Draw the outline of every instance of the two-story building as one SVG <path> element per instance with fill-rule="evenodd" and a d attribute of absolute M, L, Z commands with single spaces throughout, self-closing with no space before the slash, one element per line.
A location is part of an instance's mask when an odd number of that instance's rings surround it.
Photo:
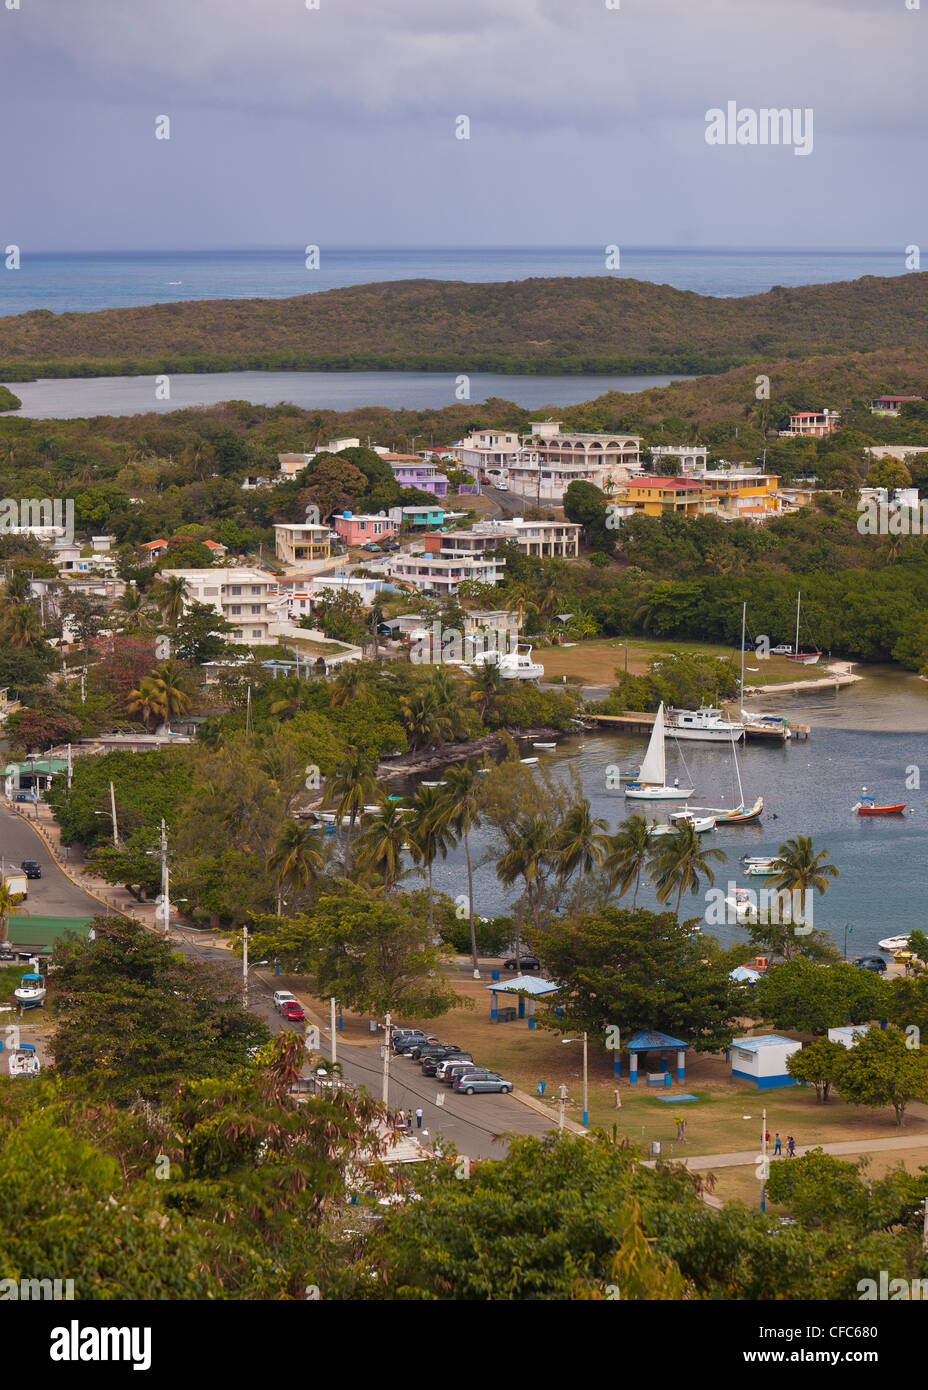
<path fill-rule="evenodd" d="M 425 536 L 426 553 L 478 555 L 492 551 L 504 541 L 514 543 L 521 553 L 541 558 L 576 558 L 579 553 L 579 542 L 582 531 L 581 525 L 564 521 L 536 521 L 518 518 L 505 521 L 479 521 L 469 530 L 456 530 Z"/>
<path fill-rule="evenodd" d="M 791 414 L 789 429 L 785 431 L 780 431 L 780 437 L 804 437 L 823 438 L 834 434 L 840 427 L 840 413 L 826 408 L 818 411 L 799 411 Z"/>
<path fill-rule="evenodd" d="M 879 416 L 896 417 L 901 413 L 902 406 L 908 403 L 922 402 L 923 398 L 916 395 L 898 395 L 886 394 L 871 401 L 869 406 L 871 413 Z"/>
<path fill-rule="evenodd" d="M 781 514 L 783 506 L 778 487 L 779 476 L 762 473 L 755 468 L 731 468 L 707 470 L 698 475 L 700 481 L 704 482 L 716 499 L 716 513 L 724 518 L 762 522 Z"/>
<path fill-rule="evenodd" d="M 505 561 L 492 557 L 439 554 L 412 555 L 400 554 L 391 557 L 386 563 L 387 572 L 397 579 L 411 584 L 423 593 L 438 596 L 455 596 L 464 580 L 473 580 L 483 584 L 496 585 L 504 579 Z"/>
<path fill-rule="evenodd" d="M 667 512 L 690 517 L 712 514 L 718 509 L 716 499 L 710 488 L 700 479 L 685 477 L 661 477 L 649 475 L 629 479 L 618 496 L 618 504 L 632 507 L 634 512 L 658 518 Z"/>
<path fill-rule="evenodd" d="M 278 523 L 274 525 L 275 541 L 275 553 L 278 559 L 289 565 L 329 560 L 331 554 L 331 542 L 329 526 L 311 523 Z"/>
<path fill-rule="evenodd" d="M 396 483 L 402 488 L 415 488 L 421 491 L 430 493 L 438 497 L 445 497 L 448 492 L 449 482 L 447 476 L 440 472 L 436 464 L 422 460 L 417 454 L 407 455 L 386 453 L 381 456 L 391 467 Z"/>
<path fill-rule="evenodd" d="M 676 461 L 682 473 L 697 474 L 705 472 L 708 466 L 708 445 L 652 445 L 650 451 L 655 469 L 659 468 L 662 461 L 669 460 Z"/>

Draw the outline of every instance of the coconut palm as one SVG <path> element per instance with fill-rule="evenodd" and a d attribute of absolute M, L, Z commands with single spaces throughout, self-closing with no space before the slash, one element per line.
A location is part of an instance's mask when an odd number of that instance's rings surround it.
<path fill-rule="evenodd" d="M 517 822 L 504 833 L 508 849 L 497 862 L 496 875 L 505 887 L 510 887 L 520 878 L 524 881 L 526 897 L 536 930 L 540 925 L 540 913 L 545 871 L 556 864 L 555 837 L 549 820 L 544 814 L 536 813 Z M 521 934 L 517 931 L 515 947 L 517 968 L 521 974 Z"/>
<path fill-rule="evenodd" d="M 322 804 L 327 807 L 335 806 L 337 820 L 339 825 L 346 815 L 350 818 L 347 841 L 349 846 L 356 822 L 364 806 L 378 797 L 378 787 L 376 779 L 376 761 L 366 752 L 359 749 L 352 749 L 327 781 Z"/>
<path fill-rule="evenodd" d="M 382 802 L 380 810 L 369 817 L 356 843 L 355 862 L 361 870 L 376 870 L 382 873 L 384 888 L 390 890 L 402 875 L 402 857 L 407 838 L 407 830 L 403 814 L 394 802 L 387 800 Z"/>
<path fill-rule="evenodd" d="M 171 627 L 175 627 L 183 613 L 187 589 L 186 581 L 179 575 L 170 575 L 163 579 L 159 580 L 154 590 L 153 596 L 160 610 L 165 623 Z"/>
<path fill-rule="evenodd" d="M 444 819 L 444 801 L 441 788 L 420 786 L 412 799 L 411 812 L 405 816 L 408 843 L 415 863 L 426 865 L 428 880 L 428 923 L 431 932 L 434 922 L 434 899 L 433 868 L 435 859 L 439 856 L 444 860 L 448 851 L 456 842 L 453 830 Z"/>
<path fill-rule="evenodd" d="M 158 696 L 162 717 L 167 720 L 188 714 L 192 704 L 192 696 L 189 689 L 188 677 L 174 661 L 165 661 L 150 674 Z"/>
<path fill-rule="evenodd" d="M 30 582 L 23 569 L 11 572 L 4 585 L 0 599 L 4 607 L 11 606 L 26 601 L 30 594 Z"/>
<path fill-rule="evenodd" d="M 161 717 L 161 704 L 158 690 L 152 677 L 146 677 L 140 683 L 138 688 L 129 692 L 127 699 L 127 709 L 130 714 L 140 716 L 144 724 L 148 727 L 156 725 Z"/>
<path fill-rule="evenodd" d="M 816 854 L 811 837 L 799 835 L 794 839 L 788 840 L 779 847 L 776 859 L 776 876 L 773 886 L 778 890 L 784 889 L 791 893 L 796 892 L 804 893 L 810 890 L 823 894 L 829 886 L 829 880 L 837 878 L 839 874 L 837 867 L 829 862 L 824 862 L 829 851 L 826 847 Z"/>
<path fill-rule="evenodd" d="M 369 670 L 359 662 L 348 662 L 343 664 L 331 687 L 331 706 L 336 707 L 343 706 L 352 699 L 370 692 L 371 676 Z"/>
<path fill-rule="evenodd" d="M 440 743 L 451 737 L 454 731 L 452 721 L 447 714 L 443 714 L 434 691 L 426 687 L 425 690 L 401 697 L 399 702 L 402 718 L 413 747 L 418 748 L 431 743 Z"/>
<path fill-rule="evenodd" d="M 602 865 L 609 876 L 610 893 L 618 887 L 620 896 L 624 896 L 634 882 L 633 908 L 637 907 L 637 899 L 642 871 L 655 846 L 654 837 L 645 817 L 639 814 L 632 814 L 620 823 L 615 834 L 611 836 Z"/>
<path fill-rule="evenodd" d="M 480 825 L 480 800 L 481 788 L 479 772 L 474 762 L 466 762 L 449 768 L 445 777 L 445 786 L 442 790 L 442 824 L 448 826 L 462 839 L 465 851 L 468 890 L 467 899 L 473 967 L 475 976 L 479 973 L 473 896 L 473 875 L 469 841 L 470 831 Z"/>
<path fill-rule="evenodd" d="M 284 885 L 293 890 L 302 890 L 309 886 L 324 867 L 324 855 L 316 843 L 312 831 L 289 819 L 284 825 L 274 848 L 268 859 L 268 866 L 276 874 L 277 888 L 277 915 L 281 916 Z"/>
<path fill-rule="evenodd" d="M 679 915 L 682 894 L 686 888 L 694 895 L 699 891 L 703 877 L 711 886 L 715 879 L 709 860 L 725 862 L 727 856 L 721 849 L 703 849 L 698 833 L 690 822 L 684 820 L 675 834 L 659 841 L 648 862 L 649 874 L 655 885 L 659 902 L 666 903 L 676 888 L 675 915 Z"/>
<path fill-rule="evenodd" d="M 41 646 L 44 639 L 44 630 L 38 609 L 29 601 L 10 606 L 4 614 L 0 626 L 0 641 L 7 645 L 20 649 L 27 649 Z"/>
<path fill-rule="evenodd" d="M 279 693 L 271 702 L 269 708 L 270 715 L 280 718 L 286 718 L 294 716 L 302 710 L 306 691 L 306 682 L 293 675 L 282 682 Z"/>
<path fill-rule="evenodd" d="M 461 685 L 458 679 L 443 665 L 433 667 L 427 688 L 434 697 L 439 715 L 448 720 L 451 726 L 453 736 L 458 736 L 464 732 L 466 725 L 462 703 Z"/>
<path fill-rule="evenodd" d="M 609 847 L 608 825 L 605 819 L 593 817 L 589 800 L 582 798 L 573 804 L 558 827 L 554 837 L 553 860 L 560 876 L 565 882 L 579 870 L 577 883 L 578 893 L 582 883 L 582 879 L 601 863 Z"/>
<path fill-rule="evenodd" d="M 132 585 L 126 588 L 125 592 L 115 601 L 114 608 L 120 619 L 120 624 L 123 629 L 129 631 L 138 631 L 148 626 L 150 610 L 145 597 L 136 586 Z"/>
<path fill-rule="evenodd" d="M 489 659 L 474 666 L 467 682 L 470 700 L 476 704 L 481 721 L 486 723 L 489 716 L 494 712 L 503 692 L 504 683 L 498 659 Z"/>
<path fill-rule="evenodd" d="M 8 941 L 8 920 L 9 916 L 23 900 L 24 894 L 12 892 L 7 883 L 0 879 L 0 943 Z"/>

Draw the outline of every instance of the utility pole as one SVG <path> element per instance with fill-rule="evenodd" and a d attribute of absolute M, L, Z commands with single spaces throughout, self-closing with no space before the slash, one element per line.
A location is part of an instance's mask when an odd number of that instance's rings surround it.
<path fill-rule="evenodd" d="M 766 1118 L 766 1108 L 764 1107 L 762 1111 L 762 1132 L 761 1143 L 762 1165 L 760 1208 L 763 1213 L 765 1211 L 767 1158 L 767 1148 L 766 1135 L 767 1131 Z"/>
<path fill-rule="evenodd" d="M 585 1129 L 588 1125 L 588 1034 L 584 1031 L 583 1038 L 583 1123 Z"/>
<path fill-rule="evenodd" d="M 242 968 L 243 972 L 242 987 L 242 998 L 243 1008 L 248 1009 L 248 929 L 245 925 L 243 928 L 243 949 Z"/>
<path fill-rule="evenodd" d="M 564 1113 L 567 1096 L 567 1090 L 566 1085 L 561 1084 L 559 1089 L 558 1106 L 558 1128 L 559 1132 L 563 1132 L 564 1128 Z"/>
<path fill-rule="evenodd" d="M 336 1001 L 334 995 L 330 999 L 330 1060 L 334 1066 L 337 1060 L 336 1033 Z"/>
<path fill-rule="evenodd" d="M 111 779 L 109 786 L 110 790 L 112 829 L 114 846 L 118 848 L 119 844 L 118 830 L 115 799 L 114 784 Z M 164 823 L 162 820 L 162 834 Z"/>
<path fill-rule="evenodd" d="M 389 1083 L 391 1036 L 391 1015 L 388 1011 L 385 1016 L 385 1025 L 383 1055 L 382 1101 L 385 1105 L 389 1105 Z"/>
<path fill-rule="evenodd" d="M 72 774 L 73 770 L 72 765 L 72 747 L 71 743 L 68 743 L 67 748 L 67 790 L 70 795 L 72 784 Z"/>
<path fill-rule="evenodd" d="M 167 852 L 167 839 L 165 821 L 162 817 L 161 824 L 161 873 L 162 911 L 165 937 L 169 935 L 170 915 L 169 888 L 169 872 Z"/>

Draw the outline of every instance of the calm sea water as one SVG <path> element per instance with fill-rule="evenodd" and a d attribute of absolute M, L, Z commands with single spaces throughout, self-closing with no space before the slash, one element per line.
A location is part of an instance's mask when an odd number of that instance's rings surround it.
<path fill-rule="evenodd" d="M 402 372 L 244 372 L 171 375 L 171 400 L 156 399 L 154 377 L 109 377 L 42 380 L 7 384 L 23 403 L 21 410 L 7 413 L 32 417 L 64 419 L 170 411 L 235 399 L 271 405 L 284 401 L 308 409 L 349 410 L 366 406 L 417 409 L 438 409 L 457 403 L 455 375 L 448 373 Z M 635 392 L 687 377 L 657 376 L 531 376 L 476 373 L 470 375 L 470 399 L 476 403 L 499 396 L 527 409 L 555 408 L 586 401 L 609 390 Z"/>
<path fill-rule="evenodd" d="M 744 295 L 766 291 L 774 285 L 792 286 L 858 278 L 864 275 L 894 276 L 906 271 L 900 250 L 778 250 L 621 248 L 621 271 L 606 271 L 603 247 L 488 248 L 322 249 L 319 270 L 306 270 L 303 248 L 246 251 L 154 252 L 114 252 L 24 255 L 20 271 L 0 271 L 0 314 L 17 314 L 38 308 L 60 313 L 192 299 L 292 296 L 351 285 L 398 279 L 437 279 L 479 282 L 521 280 L 533 277 L 616 274 L 716 296 Z"/>
<path fill-rule="evenodd" d="M 791 720 L 813 724 L 811 739 L 777 746 L 750 743 L 738 753 L 746 801 L 763 794 L 766 811 L 760 824 L 719 829 L 703 837 L 706 846 L 724 849 L 729 860 L 715 867 L 716 885 L 763 886 L 763 881 L 741 874 L 740 856 L 774 854 L 782 842 L 799 834 L 811 835 L 817 849 L 825 848 L 840 874 L 823 896 L 815 896 L 813 925 L 829 933 L 843 950 L 845 923 L 848 927 L 848 957 L 876 950 L 879 939 L 926 926 L 920 873 L 928 846 L 928 684 L 901 673 L 879 669 L 859 685 L 838 693 L 763 701 L 763 708 L 788 710 Z M 524 745 L 523 756 L 538 756 L 559 771 L 576 770 L 596 815 L 606 818 L 610 831 L 638 806 L 605 784 L 608 765 L 636 768 L 646 747 L 646 736 L 589 733 L 559 741 L 557 752 L 545 753 Z M 712 807 L 736 805 L 737 790 L 730 753 L 721 745 L 686 744 L 683 756 L 696 793 L 692 804 Z M 491 863 L 475 869 L 475 906 L 482 916 L 503 912 L 515 896 L 501 889 Z M 852 809 L 864 785 L 880 800 L 907 802 L 912 811 L 903 818 L 859 818 Z M 467 891 L 463 854 L 456 852 L 436 868 L 436 886 L 453 897 Z M 704 924 L 704 929 L 728 944 L 748 939 L 742 928 Z M 685 900 L 684 915 L 703 919 L 703 892 Z M 683 777 L 685 769 L 672 745 L 668 745 L 668 774 Z M 488 848 L 489 837 L 478 831 L 471 849 L 476 862 Z M 658 905 L 652 889 L 643 883 L 638 902 L 655 910 Z M 911 787 L 911 768 L 919 768 L 924 790 Z M 659 809 L 648 813 L 664 819 Z"/>

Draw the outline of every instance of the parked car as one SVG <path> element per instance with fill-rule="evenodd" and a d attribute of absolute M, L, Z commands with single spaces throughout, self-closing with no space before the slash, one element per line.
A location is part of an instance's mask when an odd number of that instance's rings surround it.
<path fill-rule="evenodd" d="M 284 1003 L 291 1001 L 295 1001 L 295 996 L 289 991 L 278 990 L 274 992 L 273 999 L 274 1007 L 280 1012 Z"/>
<path fill-rule="evenodd" d="M 453 1086 L 456 1077 L 460 1074 L 475 1069 L 475 1063 L 472 1059 L 464 1061 L 456 1061 L 443 1064 L 444 1069 L 436 1073 L 437 1079 L 446 1085 Z"/>
<path fill-rule="evenodd" d="M 521 954 L 521 967 L 523 971 L 528 970 L 539 970 L 541 967 L 540 959 L 535 955 L 528 953 Z M 504 968 L 508 970 L 515 970 L 519 968 L 516 957 L 512 956 L 504 961 Z"/>
<path fill-rule="evenodd" d="M 303 1021 L 305 1018 L 305 1013 L 303 1007 L 297 1000 L 293 999 L 282 1003 L 280 1012 L 286 1021 L 295 1022 Z"/>
<path fill-rule="evenodd" d="M 788 644 L 780 644 L 770 649 L 771 655 L 792 655 L 792 646 Z"/>
<path fill-rule="evenodd" d="M 28 879 L 40 880 L 42 876 L 41 867 L 37 861 L 31 860 L 23 860 L 20 867 Z"/>
<path fill-rule="evenodd" d="M 513 1089 L 513 1083 L 497 1074 L 482 1075 L 472 1076 L 468 1075 L 462 1078 L 460 1084 L 456 1084 L 454 1089 L 466 1095 L 471 1095 L 477 1092 L 493 1092 L 505 1094 L 511 1093 Z"/>
<path fill-rule="evenodd" d="M 438 1042 L 437 1036 L 417 1029 L 402 1029 L 391 1032 L 391 1045 L 395 1053 L 402 1053 L 421 1043 Z"/>
<path fill-rule="evenodd" d="M 381 553 L 381 546 L 378 544 L 373 542 L 369 542 L 364 544 L 361 548 L 363 550 L 370 553 Z"/>
<path fill-rule="evenodd" d="M 463 1062 L 472 1067 L 476 1065 L 472 1057 L 467 1054 L 463 1054 L 443 1059 L 438 1062 L 434 1075 L 437 1080 L 442 1081 L 449 1079 L 447 1073 L 452 1066 Z"/>
<path fill-rule="evenodd" d="M 469 1078 L 478 1077 L 495 1076 L 499 1074 L 495 1070 L 488 1067 L 471 1064 L 465 1064 L 455 1072 L 451 1085 L 452 1089 L 456 1089 Z"/>
<path fill-rule="evenodd" d="M 885 972 L 887 968 L 887 963 L 882 957 L 874 956 L 866 956 L 864 957 L 856 957 L 852 963 L 859 968 L 870 970 L 881 974 Z"/>
<path fill-rule="evenodd" d="M 425 1056 L 440 1054 L 444 1056 L 453 1053 L 460 1053 L 464 1051 L 457 1045 L 444 1043 L 439 1041 L 418 1043 L 407 1052 L 414 1060 L 421 1061 Z"/>

